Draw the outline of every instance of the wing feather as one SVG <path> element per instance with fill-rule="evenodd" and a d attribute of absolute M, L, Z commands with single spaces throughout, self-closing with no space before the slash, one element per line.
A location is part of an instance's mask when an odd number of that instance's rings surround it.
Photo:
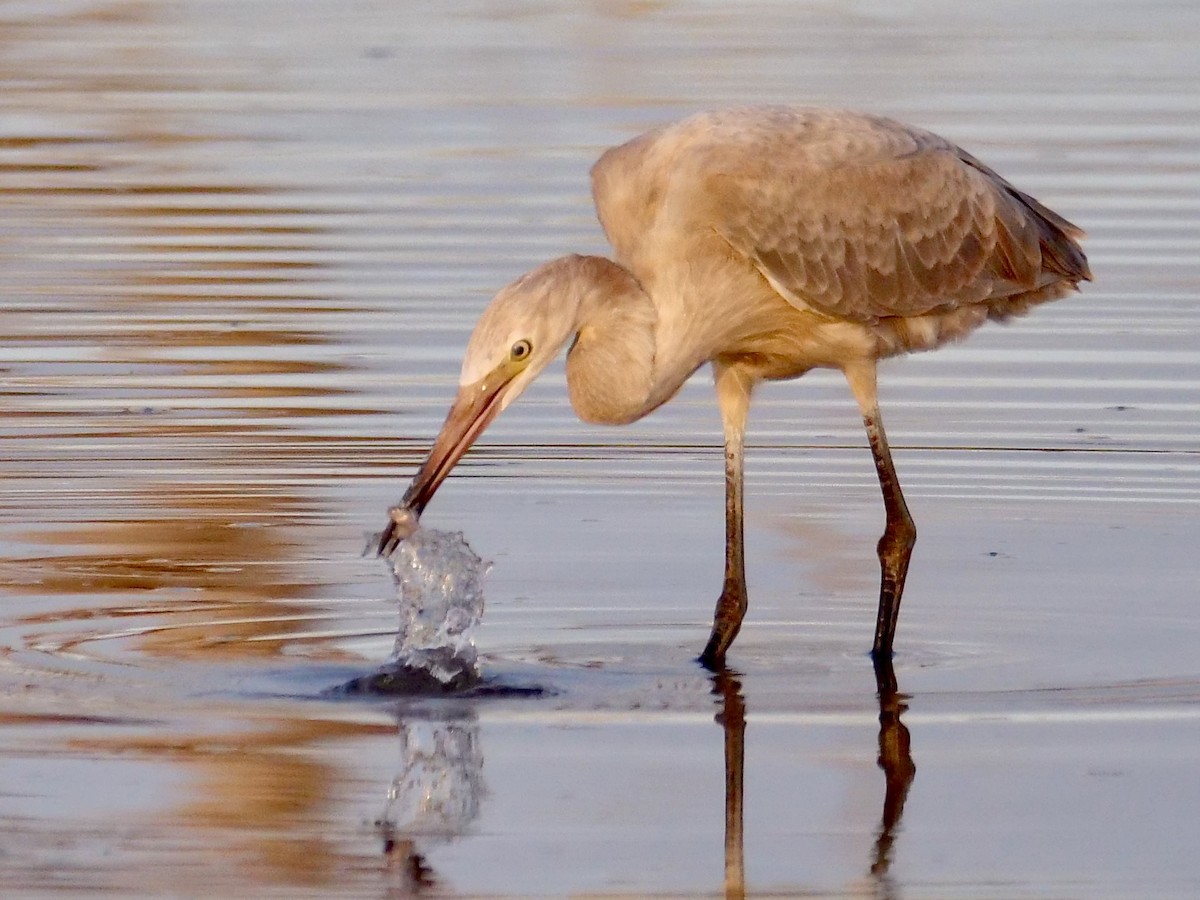
<path fill-rule="evenodd" d="M 685 254 L 689 235 L 716 232 L 788 301 L 836 317 L 865 321 L 891 316 L 907 316 L 1036 292 L 1056 282 L 1076 282 L 1090 277 L 1085 257 L 1075 241 L 1082 232 L 962 150 L 938 136 L 886 119 L 842 111 L 771 107 L 705 113 L 649 133 L 605 154 L 593 170 L 593 188 L 600 219 L 622 262 L 643 279 L 652 277 L 654 264 L 674 248 Z"/>
<path fill-rule="evenodd" d="M 919 315 L 938 308 L 979 301 L 1017 288 L 1035 289 L 1039 280 L 1041 257 L 1035 233 L 1012 201 L 1000 196 L 986 179 L 960 163 L 955 155 L 935 146 L 903 157 L 825 168 L 808 167 L 803 176 L 787 180 L 784 192 L 777 183 L 725 173 L 712 176 L 713 194 L 723 198 L 716 228 L 733 248 L 752 262 L 788 300 L 835 316 L 863 320 L 899 315 Z"/>

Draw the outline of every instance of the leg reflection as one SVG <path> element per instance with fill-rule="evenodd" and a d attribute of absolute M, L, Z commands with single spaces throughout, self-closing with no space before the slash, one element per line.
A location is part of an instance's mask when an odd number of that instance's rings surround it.
<path fill-rule="evenodd" d="M 731 900 L 739 900 L 745 896 L 743 809 L 743 776 L 745 733 L 745 703 L 741 691 L 741 683 L 730 670 L 722 669 L 713 675 L 713 693 L 721 698 L 721 707 L 715 719 L 724 729 L 725 793 L 725 896 Z"/>
<path fill-rule="evenodd" d="M 882 897 L 890 897 L 895 893 L 888 874 L 892 859 L 892 851 L 907 795 L 915 775 L 916 768 L 911 755 L 909 731 L 901 721 L 901 715 L 907 708 L 908 696 L 900 693 L 890 659 L 877 657 L 875 663 L 879 705 L 878 764 L 885 774 L 886 786 L 882 816 L 870 870 Z"/>
<path fill-rule="evenodd" d="M 888 875 L 895 841 L 909 789 L 915 777 L 916 767 L 911 756 L 909 731 L 900 718 L 907 709 L 907 695 L 900 693 L 890 659 L 877 659 L 875 665 L 879 707 L 878 764 L 885 774 L 886 786 L 880 825 L 874 846 L 870 872 L 876 884 L 877 896 L 887 898 L 897 895 Z M 712 676 L 713 694 L 720 698 L 720 709 L 715 718 L 724 731 L 725 793 L 725 896 L 731 900 L 745 898 L 744 839 L 743 811 L 746 708 L 740 680 L 729 669 L 721 669 Z"/>

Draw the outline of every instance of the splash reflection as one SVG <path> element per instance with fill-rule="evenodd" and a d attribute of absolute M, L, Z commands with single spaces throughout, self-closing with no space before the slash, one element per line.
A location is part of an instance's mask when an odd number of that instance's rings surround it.
<path fill-rule="evenodd" d="M 398 723 L 400 746 L 400 768 L 388 789 L 384 810 L 375 825 L 383 841 L 383 850 L 394 887 L 406 894 L 417 893 L 437 886 L 436 875 L 426 861 L 430 847 L 460 837 L 477 817 L 485 789 L 478 723 L 472 712 L 458 714 L 401 716 Z"/>

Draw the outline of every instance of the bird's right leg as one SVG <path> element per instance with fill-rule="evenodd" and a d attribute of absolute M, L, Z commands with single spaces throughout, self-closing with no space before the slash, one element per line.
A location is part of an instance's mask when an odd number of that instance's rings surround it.
<path fill-rule="evenodd" d="M 874 459 L 885 505 L 886 526 L 876 548 L 881 567 L 881 585 L 876 627 L 872 655 L 877 661 L 891 657 L 900 604 L 913 547 L 916 540 L 916 528 L 905 502 L 891 456 L 878 405 L 875 363 L 871 361 L 857 366 L 847 367 L 844 372 L 860 407 Z"/>
<path fill-rule="evenodd" d="M 743 464 L 744 436 L 753 381 L 743 370 L 716 362 L 714 366 L 715 384 L 724 428 L 726 490 L 726 547 L 724 581 L 721 595 L 717 603 L 710 638 L 699 661 L 710 670 L 716 671 L 724 667 L 725 654 L 740 629 L 748 604 L 744 567 L 743 534 Z"/>

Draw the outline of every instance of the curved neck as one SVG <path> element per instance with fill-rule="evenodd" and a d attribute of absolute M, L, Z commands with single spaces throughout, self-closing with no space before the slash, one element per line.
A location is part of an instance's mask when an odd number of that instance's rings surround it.
<path fill-rule="evenodd" d="M 625 424 L 638 420 L 669 400 L 707 357 L 692 358 L 672 351 L 661 321 L 657 304 L 633 275 L 619 264 L 602 256 L 571 257 L 571 279 L 578 307 L 575 339 L 568 352 L 566 366 L 570 398 L 577 415 L 585 421 L 601 424 Z"/>
<path fill-rule="evenodd" d="M 603 256 L 571 257 L 571 280 L 578 304 L 575 339 L 568 352 L 566 364 L 569 395 L 577 415 L 585 421 L 603 424 L 624 424 L 641 418 L 663 400 L 654 402 L 657 312 L 648 294 L 628 270 Z"/>

